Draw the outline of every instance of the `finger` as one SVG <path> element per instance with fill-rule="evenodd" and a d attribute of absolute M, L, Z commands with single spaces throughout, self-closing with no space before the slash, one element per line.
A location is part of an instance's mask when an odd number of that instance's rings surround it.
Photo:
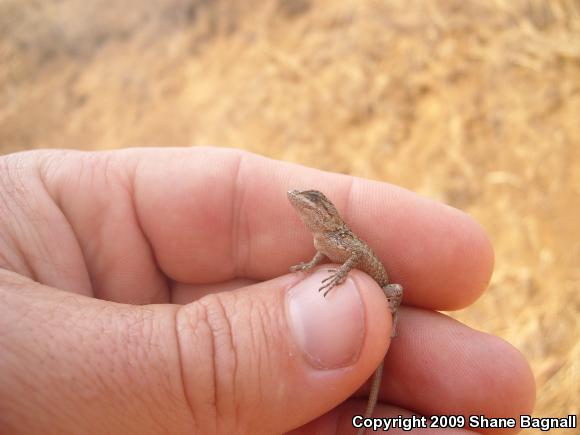
<path fill-rule="evenodd" d="M 6 170 L 0 172 L 9 208 L 0 214 L 0 229 L 5 241 L 0 247 L 0 266 L 28 277 L 46 285 L 67 291 L 113 301 L 138 304 L 168 302 L 170 295 L 166 276 L 156 267 L 154 254 L 139 225 L 133 205 L 131 175 L 134 171 L 135 160 L 118 161 L 124 153 L 91 153 L 51 150 L 19 153 L 3 157 L 0 163 Z"/>
<path fill-rule="evenodd" d="M 321 274 L 286 276 L 235 291 L 211 295 L 181 308 L 175 305 L 129 306 L 68 294 L 5 272 L 0 278 L 0 403 L 11 405 L 3 407 L 2 424 L 7 432 L 40 433 L 48 426 L 54 433 L 184 433 L 282 433 L 307 422 L 340 403 L 361 385 L 383 356 L 389 332 L 386 301 L 373 281 L 361 272 L 346 281 L 337 292 L 324 299 L 317 292 Z M 370 347 L 369 336 L 383 345 Z M 21 415 L 34 415 L 34 419 L 23 419 Z"/>
<path fill-rule="evenodd" d="M 485 288 L 491 273 L 493 258 L 491 247 L 481 227 L 466 214 L 391 185 L 316 170 L 235 151 L 201 148 L 188 151 L 161 154 L 156 158 L 143 159 L 136 180 L 136 201 L 141 223 L 154 248 L 155 254 L 163 270 L 176 280 L 209 282 L 239 276 L 255 279 L 267 279 L 287 271 L 289 266 L 310 257 L 313 251 L 312 238 L 287 202 L 286 192 L 290 187 L 315 188 L 323 191 L 334 201 L 348 223 L 362 238 L 367 240 L 385 263 L 393 281 L 401 283 L 407 288 L 405 303 L 440 309 L 452 309 L 471 303 Z"/>
<path fill-rule="evenodd" d="M 381 402 L 394 403 L 424 415 L 484 415 L 488 417 L 516 417 L 531 412 L 535 399 L 535 387 L 533 375 L 525 359 L 514 347 L 497 337 L 474 330 L 444 315 L 414 308 L 402 307 L 399 337 L 393 341 L 386 358 L 380 398 Z"/>
<path fill-rule="evenodd" d="M 480 226 L 464 213 L 388 184 L 325 172 L 268 159 L 240 151 L 208 148 L 189 149 L 135 150 L 95 155 L 91 159 L 73 154 L 62 160 L 46 183 L 71 222 L 87 261 L 94 284 L 115 294 L 121 292 L 131 275 L 127 270 L 151 270 L 148 282 L 156 282 L 154 290 L 158 292 L 162 289 L 156 266 L 173 281 L 192 283 L 216 283 L 239 277 L 257 280 L 269 279 L 287 271 L 289 266 L 310 257 L 313 251 L 312 238 L 287 202 L 286 191 L 290 188 L 314 188 L 324 191 L 336 205 L 348 224 L 367 241 L 386 265 L 393 282 L 399 282 L 406 288 L 405 303 L 439 309 L 453 309 L 467 305 L 480 295 L 488 282 L 492 267 L 493 255 L 489 242 Z M 100 218 L 87 226 L 87 218 Z M 140 288 L 133 278 L 130 288 Z"/>

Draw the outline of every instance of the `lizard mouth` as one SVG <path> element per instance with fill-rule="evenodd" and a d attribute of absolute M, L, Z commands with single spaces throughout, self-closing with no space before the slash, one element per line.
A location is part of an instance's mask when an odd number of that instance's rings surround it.
<path fill-rule="evenodd" d="M 289 200 L 293 205 L 297 203 L 298 201 L 299 196 L 300 198 L 301 192 L 298 190 L 294 189 L 287 191 L 287 195 Z"/>

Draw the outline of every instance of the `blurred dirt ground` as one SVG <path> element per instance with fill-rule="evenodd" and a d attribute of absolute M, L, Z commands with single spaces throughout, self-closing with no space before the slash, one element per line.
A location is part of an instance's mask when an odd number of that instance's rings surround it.
<path fill-rule="evenodd" d="M 269 156 L 325 169 L 393 182 L 470 212 L 488 229 L 496 250 L 496 270 L 489 291 L 473 306 L 454 315 L 471 326 L 500 335 L 518 347 L 530 359 L 539 389 L 535 415 L 557 417 L 580 412 L 580 1 L 341 1 L 279 0 L 275 1 L 139 0 L 112 2 L 92 0 L 0 0 L 0 152 L 46 147 L 104 149 L 132 146 L 208 144 L 243 148 Z"/>

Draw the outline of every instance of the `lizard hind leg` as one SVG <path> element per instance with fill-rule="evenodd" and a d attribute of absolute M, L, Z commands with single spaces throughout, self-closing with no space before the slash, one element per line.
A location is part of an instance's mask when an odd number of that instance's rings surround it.
<path fill-rule="evenodd" d="M 389 305 L 393 318 L 393 324 L 392 328 L 391 339 L 397 336 L 398 313 L 398 309 L 402 301 L 403 293 L 403 287 L 399 284 L 389 284 L 385 286 L 384 285 L 383 290 L 388 301 Z"/>

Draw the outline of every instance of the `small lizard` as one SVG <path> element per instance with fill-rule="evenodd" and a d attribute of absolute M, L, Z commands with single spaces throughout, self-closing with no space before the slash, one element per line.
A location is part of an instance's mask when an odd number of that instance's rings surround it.
<path fill-rule="evenodd" d="M 391 337 L 395 337 L 398 317 L 398 308 L 401 302 L 404 288 L 398 284 L 390 284 L 387 273 L 382 263 L 367 244 L 353 233 L 340 216 L 332 202 L 321 192 L 314 190 L 299 191 L 291 189 L 288 193 L 288 199 L 298 213 L 305 225 L 313 234 L 316 253 L 312 260 L 291 267 L 290 271 L 308 271 L 323 261 L 325 257 L 336 263 L 341 263 L 340 267 L 322 281 L 319 291 L 323 291 L 324 297 L 331 290 L 343 282 L 352 268 L 358 268 L 371 276 L 383 290 L 388 301 L 393 318 L 393 325 Z M 373 376 L 372 384 L 365 413 L 365 418 L 371 417 L 377 401 L 382 377 L 383 365 L 382 360 Z M 364 427 L 359 430 L 358 435 L 364 434 Z"/>

